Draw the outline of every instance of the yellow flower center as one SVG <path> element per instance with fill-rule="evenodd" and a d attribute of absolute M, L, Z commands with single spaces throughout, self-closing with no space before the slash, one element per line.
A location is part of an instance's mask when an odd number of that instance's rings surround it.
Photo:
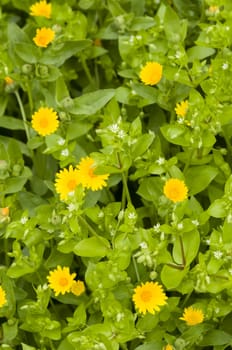
<path fill-rule="evenodd" d="M 61 277 L 63 278 L 60 278 L 59 282 L 60 286 L 62 286 L 63 287 L 68 285 L 68 279 L 65 277 Z"/>
<path fill-rule="evenodd" d="M 75 189 L 76 185 L 76 181 L 73 179 L 71 180 L 69 180 L 67 186 L 70 190 L 71 191 Z"/>
<path fill-rule="evenodd" d="M 42 118 L 39 123 L 41 128 L 47 128 L 48 124 L 48 119 L 46 118 Z"/>
<path fill-rule="evenodd" d="M 152 293 L 150 291 L 146 291 L 146 290 L 142 292 L 141 295 L 141 299 L 145 302 L 149 302 L 150 301 L 152 297 Z"/>
<path fill-rule="evenodd" d="M 90 177 L 95 178 L 96 176 L 94 173 L 94 167 L 93 167 L 89 169 L 88 174 Z"/>

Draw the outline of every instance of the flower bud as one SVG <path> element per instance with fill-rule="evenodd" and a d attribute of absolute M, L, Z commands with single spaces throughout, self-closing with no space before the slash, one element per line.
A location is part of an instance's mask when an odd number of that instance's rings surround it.
<path fill-rule="evenodd" d="M 24 64 L 22 67 L 22 72 L 27 75 L 33 72 L 33 66 L 30 64 Z"/>

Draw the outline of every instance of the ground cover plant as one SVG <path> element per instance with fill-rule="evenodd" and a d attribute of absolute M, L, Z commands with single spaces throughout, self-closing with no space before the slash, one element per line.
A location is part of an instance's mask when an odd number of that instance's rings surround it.
<path fill-rule="evenodd" d="M 0 240 L 0 349 L 46 350 L 135 350 L 230 349 L 232 345 L 232 178 L 231 171 L 232 149 L 232 106 L 231 101 L 232 87 L 232 0 L 69 0 L 65 1 L 1 0 L 0 83 Z"/>

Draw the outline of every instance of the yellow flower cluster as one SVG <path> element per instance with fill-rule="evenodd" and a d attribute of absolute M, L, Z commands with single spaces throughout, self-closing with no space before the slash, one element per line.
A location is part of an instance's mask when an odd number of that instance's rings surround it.
<path fill-rule="evenodd" d="M 49 272 L 49 274 L 47 277 L 49 283 L 49 287 L 54 291 L 56 297 L 60 294 L 65 295 L 63 294 L 68 293 L 70 292 L 77 296 L 81 295 L 85 290 L 85 286 L 83 282 L 84 281 L 77 280 L 77 281 L 73 279 L 76 277 L 76 273 L 70 273 L 69 267 L 62 267 L 58 265 L 56 269 Z"/>
<path fill-rule="evenodd" d="M 90 189 L 94 191 L 99 190 L 106 186 L 106 181 L 110 174 L 95 174 L 96 166 L 93 158 L 86 156 L 88 157 L 82 158 L 80 162 L 75 169 L 70 164 L 69 169 L 64 169 L 60 171 L 60 172 L 56 174 L 56 178 L 55 187 L 57 192 L 62 200 L 67 200 L 69 195 L 73 193 L 77 186 L 81 184 L 85 188 Z"/>
<path fill-rule="evenodd" d="M 33 39 L 34 43 L 39 47 L 45 48 L 54 40 L 55 36 L 55 32 L 50 28 L 43 27 L 41 28 L 36 29 L 36 34 L 34 38 Z M 44 17 L 48 19 L 51 18 L 52 7 L 51 4 L 47 3 L 46 0 L 42 0 L 38 2 L 37 2 L 30 7 L 30 15 L 36 17 Z"/>

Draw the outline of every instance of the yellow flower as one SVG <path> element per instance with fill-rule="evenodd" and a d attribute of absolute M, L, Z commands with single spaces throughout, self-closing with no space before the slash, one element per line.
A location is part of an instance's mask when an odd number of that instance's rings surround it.
<path fill-rule="evenodd" d="M 210 6 L 208 9 L 208 13 L 212 15 L 217 14 L 221 11 L 220 10 L 218 6 L 214 5 Z"/>
<path fill-rule="evenodd" d="M 162 350 L 173 350 L 174 349 L 172 345 L 168 344 L 165 346 L 164 346 Z"/>
<path fill-rule="evenodd" d="M 0 286 L 0 307 L 2 307 L 6 304 L 7 300 L 6 298 L 6 294 L 3 288 Z"/>
<path fill-rule="evenodd" d="M 51 108 L 45 107 L 40 107 L 38 111 L 33 114 L 32 119 L 32 126 L 34 130 L 38 132 L 41 136 L 45 136 L 51 134 L 56 131 L 59 125 L 58 116 L 56 112 Z"/>
<path fill-rule="evenodd" d="M 47 0 L 43 0 L 39 2 L 34 3 L 36 4 L 31 5 L 30 10 L 31 11 L 30 14 L 32 16 L 37 16 L 49 18 L 51 17 L 51 4 L 49 4 L 45 1 Z"/>
<path fill-rule="evenodd" d="M 43 27 L 44 28 L 38 29 L 36 31 L 36 35 L 33 39 L 33 40 L 38 47 L 44 47 L 46 48 L 50 42 L 51 43 L 54 39 L 55 35 L 55 33 L 51 28 L 47 28 Z"/>
<path fill-rule="evenodd" d="M 147 62 L 146 64 L 141 70 L 139 75 L 142 82 L 147 85 L 153 85 L 158 84 L 162 77 L 162 73 L 163 69 L 162 65 L 156 62 Z"/>
<path fill-rule="evenodd" d="M 71 291 L 74 295 L 78 296 L 85 292 L 85 286 L 83 281 L 77 280 L 79 281 L 73 281 L 72 288 L 71 286 Z"/>
<path fill-rule="evenodd" d="M 184 309 L 184 312 L 182 317 L 180 317 L 180 319 L 185 321 L 188 326 L 193 326 L 202 323 L 204 319 L 204 315 L 202 310 L 200 309 L 194 308 L 191 306 L 189 307 Z"/>
<path fill-rule="evenodd" d="M 76 275 L 75 273 L 70 274 L 69 267 L 65 267 L 57 266 L 57 269 L 54 270 L 49 272 L 49 276 L 47 276 L 47 278 L 49 282 L 49 287 L 55 292 L 55 296 L 57 296 L 61 293 L 63 295 L 68 292 L 70 292 L 73 284 L 74 279 Z"/>
<path fill-rule="evenodd" d="M 10 85 L 14 83 L 13 79 L 8 76 L 7 75 L 4 79 L 4 80 L 6 84 L 6 85 Z"/>
<path fill-rule="evenodd" d="M 181 102 L 176 104 L 175 111 L 178 116 L 185 117 L 186 114 L 188 109 L 189 104 L 187 100 L 185 101 L 181 101 Z"/>
<path fill-rule="evenodd" d="M 80 181 L 83 187 L 89 188 L 94 191 L 101 189 L 106 186 L 106 180 L 108 179 L 109 175 L 110 174 L 104 174 L 98 175 L 93 172 L 96 168 L 95 164 L 93 159 L 89 157 L 84 157 L 86 158 L 82 158 L 79 164 L 80 165 L 77 165 Z"/>
<path fill-rule="evenodd" d="M 167 180 L 164 186 L 163 191 L 166 197 L 175 203 L 178 202 L 184 201 L 187 197 L 188 191 L 188 189 L 185 184 L 184 181 L 178 179 L 172 178 L 168 180 Z"/>
<path fill-rule="evenodd" d="M 80 183 L 79 176 L 77 169 L 73 169 L 72 164 L 71 166 L 70 164 L 69 169 L 64 169 L 60 171 L 60 172 L 56 174 L 56 181 L 55 185 L 56 191 L 60 196 L 61 200 L 67 200 L 69 195 L 73 194 L 76 188 Z"/>
<path fill-rule="evenodd" d="M 134 293 L 132 298 L 136 308 L 141 312 L 141 313 L 146 314 L 146 312 L 150 312 L 152 314 L 156 313 L 154 312 L 156 311 L 160 311 L 160 307 L 158 306 L 162 306 L 166 304 L 166 301 L 167 297 L 163 291 L 163 287 L 161 286 L 156 282 L 146 282 L 145 284 L 143 283 L 139 286 L 138 286 L 134 289 Z"/>

